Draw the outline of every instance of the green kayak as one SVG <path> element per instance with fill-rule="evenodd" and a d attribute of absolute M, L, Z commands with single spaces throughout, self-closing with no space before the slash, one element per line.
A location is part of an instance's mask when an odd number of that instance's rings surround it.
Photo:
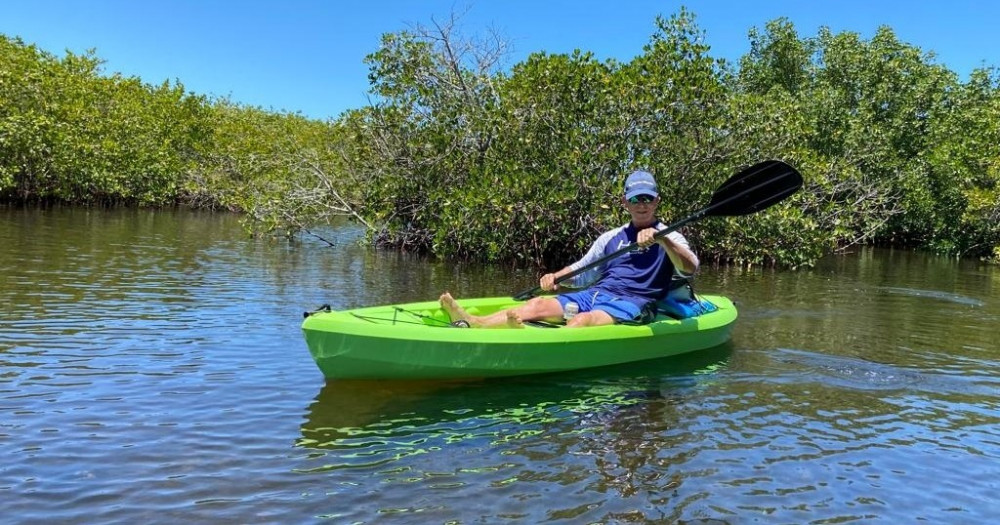
<path fill-rule="evenodd" d="M 320 311 L 309 314 L 302 325 L 308 347 L 319 368 L 327 379 L 419 379 L 480 378 L 544 373 L 611 365 L 675 355 L 714 347 L 727 341 L 737 313 L 731 300 L 720 296 L 700 296 L 717 306 L 716 311 L 681 320 L 661 315 L 650 324 L 568 328 L 556 325 L 530 324 L 522 328 L 462 328 L 450 326 L 448 317 L 436 301 L 372 307 L 341 311 Z M 508 297 L 459 300 L 460 304 L 471 314 L 482 315 L 519 304 Z"/>

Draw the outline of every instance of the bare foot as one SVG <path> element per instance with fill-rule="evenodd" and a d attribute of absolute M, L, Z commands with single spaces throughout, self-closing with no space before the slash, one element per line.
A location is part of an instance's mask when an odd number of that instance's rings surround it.
<path fill-rule="evenodd" d="M 521 318 L 516 312 L 512 310 L 508 310 L 506 313 L 506 326 L 509 328 L 523 328 L 524 326 Z"/>
<path fill-rule="evenodd" d="M 516 311 L 512 310 L 501 311 L 485 316 L 478 316 L 469 314 L 447 291 L 439 297 L 439 301 L 441 306 L 448 314 L 453 324 L 459 321 L 467 322 L 469 326 L 479 328 L 523 328 L 524 325 L 520 316 Z"/>
<path fill-rule="evenodd" d="M 440 296 L 439 301 L 442 308 L 446 311 L 453 322 L 461 320 L 467 322 L 471 325 L 475 326 L 472 316 L 466 312 L 448 292 L 446 292 Z"/>

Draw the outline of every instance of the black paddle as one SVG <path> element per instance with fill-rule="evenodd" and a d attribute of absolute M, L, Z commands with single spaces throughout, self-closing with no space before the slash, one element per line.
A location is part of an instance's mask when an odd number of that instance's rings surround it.
<path fill-rule="evenodd" d="M 801 174 L 786 163 L 776 160 L 767 160 L 746 168 L 733 176 L 720 186 L 713 195 L 709 205 L 687 217 L 668 226 L 655 234 L 654 239 L 668 234 L 689 223 L 707 216 L 738 216 L 751 214 L 765 209 L 781 201 L 798 191 L 804 183 Z M 637 249 L 638 245 L 633 243 L 603 257 L 587 265 L 556 279 L 556 284 L 576 276 L 630 251 Z M 514 295 L 514 300 L 521 301 L 529 299 L 543 290 L 539 285 Z"/>

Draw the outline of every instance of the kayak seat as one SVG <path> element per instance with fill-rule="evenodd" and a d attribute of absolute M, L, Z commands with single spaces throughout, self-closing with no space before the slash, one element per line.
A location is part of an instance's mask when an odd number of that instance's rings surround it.
<path fill-rule="evenodd" d="M 709 301 L 698 297 L 694 292 L 689 279 L 677 279 L 672 286 L 674 286 L 664 299 L 648 302 L 642 308 L 639 318 L 633 321 L 622 323 L 625 324 L 642 325 L 651 323 L 660 315 L 679 320 L 694 317 L 716 311 L 718 307 Z"/>
<path fill-rule="evenodd" d="M 684 319 L 716 311 L 718 307 L 709 301 L 695 296 L 689 299 L 681 299 L 668 297 L 656 303 L 656 309 L 658 314 L 665 315 L 674 319 Z"/>

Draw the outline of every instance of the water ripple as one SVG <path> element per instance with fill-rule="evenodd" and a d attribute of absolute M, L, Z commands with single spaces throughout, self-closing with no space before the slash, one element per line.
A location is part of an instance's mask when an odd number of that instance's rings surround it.
<path fill-rule="evenodd" d="M 324 382 L 304 347 L 299 326 L 301 311 L 326 302 L 338 307 L 423 299 L 448 286 L 461 295 L 505 295 L 535 278 L 532 273 L 427 262 L 410 256 L 363 251 L 345 240 L 359 232 L 346 228 L 336 248 L 246 238 L 235 217 L 170 211 L 0 209 L 1 268 L 0 369 L 0 491 L 5 517 L 18 523 L 85 522 L 271 522 L 629 522 L 824 523 L 853 521 L 986 523 L 1000 511 L 994 496 L 1000 476 L 1000 365 L 995 342 L 1000 274 L 988 267 L 898 252 L 833 259 L 804 272 L 712 268 L 699 278 L 702 290 L 722 290 L 740 302 L 741 316 L 730 345 L 680 358 L 569 374 L 475 382 Z"/>

